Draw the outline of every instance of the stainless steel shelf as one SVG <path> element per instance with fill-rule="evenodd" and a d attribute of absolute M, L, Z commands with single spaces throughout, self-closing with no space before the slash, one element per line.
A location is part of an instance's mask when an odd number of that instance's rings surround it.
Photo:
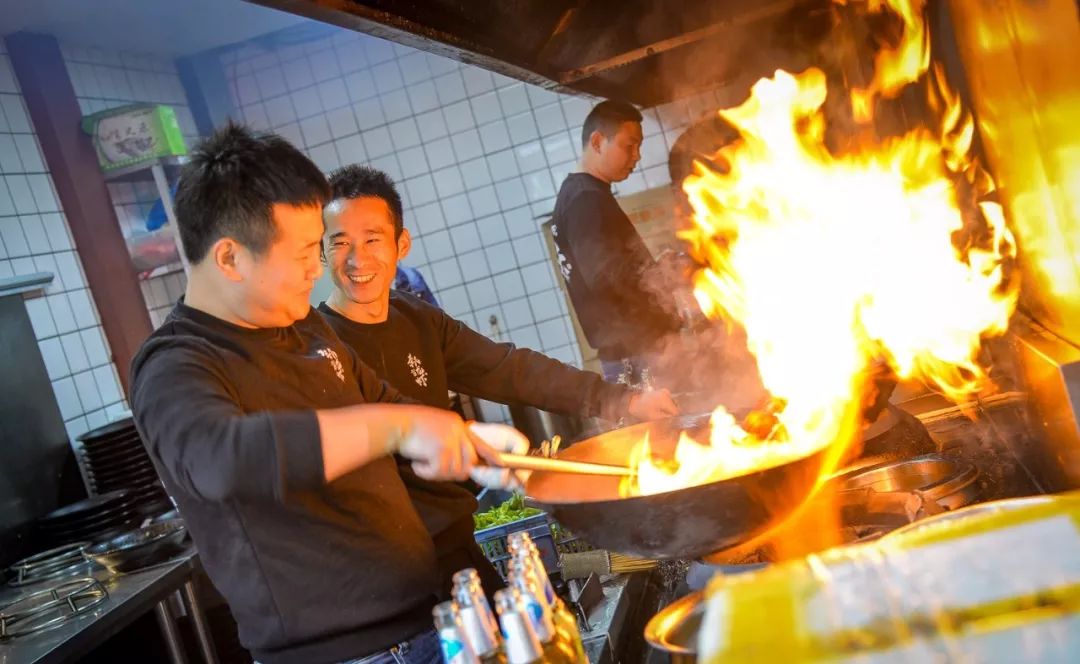
<path fill-rule="evenodd" d="M 105 179 L 109 182 L 153 182 L 151 168 L 156 165 L 161 165 L 164 169 L 167 177 L 171 178 L 178 174 L 180 169 L 189 159 L 185 156 L 162 157 L 154 161 L 134 165 L 110 171 L 104 173 Z"/>

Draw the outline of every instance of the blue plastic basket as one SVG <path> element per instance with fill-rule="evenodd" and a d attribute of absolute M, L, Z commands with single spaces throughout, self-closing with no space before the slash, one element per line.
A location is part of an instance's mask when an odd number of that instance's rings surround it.
<path fill-rule="evenodd" d="M 545 512 L 524 519 L 474 532 L 475 539 L 487 557 L 505 579 L 506 563 L 510 556 L 507 550 L 507 537 L 510 533 L 523 530 L 528 532 L 538 549 L 548 574 L 558 572 L 559 554 L 593 550 L 590 545 L 563 528 Z M 490 489 L 485 489 L 478 497 L 478 512 L 482 512 L 502 504 L 512 496 L 512 492 Z"/>
<path fill-rule="evenodd" d="M 545 567 L 549 574 L 558 571 L 558 551 L 548 515 L 541 513 L 524 519 L 478 531 L 473 535 L 486 556 L 505 579 L 507 562 L 511 558 L 506 546 L 509 533 L 524 531 L 528 533 L 538 550 Z"/>

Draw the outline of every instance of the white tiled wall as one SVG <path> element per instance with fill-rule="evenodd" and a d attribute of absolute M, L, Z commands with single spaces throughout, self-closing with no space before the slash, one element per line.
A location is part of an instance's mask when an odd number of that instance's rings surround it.
<path fill-rule="evenodd" d="M 0 40 L 0 206 L 0 278 L 48 271 L 56 275 L 44 296 L 26 301 L 30 317 L 63 418 L 72 437 L 104 423 L 126 410 L 121 388 L 67 223 L 7 56 Z"/>
<path fill-rule="evenodd" d="M 153 328 L 160 326 L 179 299 L 184 293 L 186 286 L 186 274 L 181 270 L 157 277 L 141 281 L 140 284 L 150 315 Z"/>
<path fill-rule="evenodd" d="M 247 124 L 282 134 L 306 152 L 325 172 L 356 161 L 383 169 L 395 178 L 406 204 L 406 224 L 414 238 L 412 253 L 403 263 L 420 269 L 447 311 L 487 335 L 490 316 L 496 316 L 503 338 L 574 364 L 581 362 L 564 301 L 557 288 L 539 225 L 552 210 L 559 185 L 580 159 L 580 126 L 595 100 L 554 93 L 472 66 L 341 29 L 335 35 L 273 51 L 250 43 L 222 56 L 235 107 Z M 668 184 L 667 155 L 671 144 L 689 121 L 692 104 L 696 115 L 716 108 L 716 95 L 710 94 L 645 112 L 643 162 L 629 180 L 617 186 L 617 194 Z"/>
<path fill-rule="evenodd" d="M 494 334 L 489 318 L 496 316 L 499 337 L 577 365 L 581 361 L 562 296 L 556 286 L 539 226 L 552 209 L 558 187 L 580 158 L 580 125 L 595 100 L 554 93 L 470 66 L 342 29 L 332 36 L 271 51 L 250 43 L 221 56 L 235 106 L 248 124 L 281 133 L 307 152 L 326 171 L 356 161 L 384 169 L 397 180 L 406 204 L 406 222 L 414 237 L 413 252 L 405 263 L 420 268 L 448 312 L 485 334 Z M 46 297 L 29 303 L 35 330 L 72 437 L 123 412 L 126 407 L 70 234 L 5 54 L 0 59 L 0 277 L 48 269 L 59 275 Z M 161 58 L 65 45 L 62 50 L 81 108 L 85 114 L 134 102 L 156 102 L 173 106 L 189 143 L 198 135 L 173 63 Z M 668 184 L 667 152 L 691 118 L 716 109 L 717 95 L 708 94 L 645 112 L 643 158 L 635 174 L 615 188 L 619 195 Z M 158 194 L 151 184 L 112 185 L 110 189 L 125 234 L 139 229 Z M 183 273 L 175 273 L 143 282 L 143 292 L 155 327 L 184 290 Z"/>
<path fill-rule="evenodd" d="M 176 113 L 181 130 L 189 146 L 198 139 L 198 132 L 173 61 L 150 54 L 125 52 L 63 44 L 62 52 L 82 113 L 87 114 L 135 103 L 156 103 L 170 106 Z M 125 238 L 146 233 L 146 219 L 151 208 L 158 199 L 158 193 L 151 180 L 133 183 L 109 183 L 109 189 Z M 181 270 L 146 280 L 141 285 L 153 326 L 157 328 L 184 290 L 186 277 Z M 158 229 L 157 234 L 169 235 L 170 229 Z"/>
<path fill-rule="evenodd" d="M 197 137 L 198 133 L 173 61 L 152 54 L 123 52 L 61 43 L 61 51 L 82 112 L 87 114 L 133 103 L 154 103 L 168 105 L 174 109 L 183 134 L 190 139 Z"/>

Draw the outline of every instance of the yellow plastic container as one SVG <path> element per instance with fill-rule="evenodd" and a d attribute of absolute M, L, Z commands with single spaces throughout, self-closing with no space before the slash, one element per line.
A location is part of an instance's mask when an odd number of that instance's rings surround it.
<path fill-rule="evenodd" d="M 868 544 L 840 548 L 744 575 L 716 578 L 707 588 L 707 608 L 699 636 L 699 662 L 717 663 L 832 662 L 1080 662 L 1080 498 L 1075 494 L 1062 494 L 1049 501 L 1028 501 L 1017 506 L 975 507 Z"/>

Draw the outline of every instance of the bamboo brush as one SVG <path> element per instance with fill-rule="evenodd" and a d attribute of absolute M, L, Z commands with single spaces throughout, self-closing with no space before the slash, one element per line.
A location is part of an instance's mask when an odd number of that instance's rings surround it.
<path fill-rule="evenodd" d="M 616 574 L 624 574 L 648 571 L 657 567 L 657 561 L 629 556 L 604 550 L 595 550 L 585 552 L 564 554 L 560 556 L 560 566 L 564 579 L 585 578 L 593 574 L 603 575 Z"/>
<path fill-rule="evenodd" d="M 621 574 L 638 572 L 652 570 L 658 566 L 658 562 L 654 560 L 639 558 L 622 554 L 609 552 L 609 567 L 612 574 Z"/>

